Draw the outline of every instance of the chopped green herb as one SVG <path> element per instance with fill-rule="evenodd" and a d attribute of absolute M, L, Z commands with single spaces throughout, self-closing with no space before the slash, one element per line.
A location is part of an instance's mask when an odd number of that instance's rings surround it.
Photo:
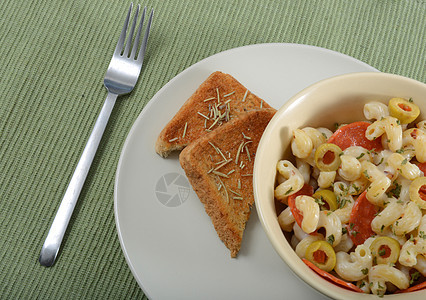
<path fill-rule="evenodd" d="M 369 177 L 367 170 L 364 170 L 363 175 L 364 173 L 364 176 L 368 179 L 370 179 L 370 175 Z"/>
<path fill-rule="evenodd" d="M 357 192 L 355 193 L 359 193 L 361 188 L 360 187 L 355 185 L 356 184 L 352 184 L 353 189 Z"/>
<path fill-rule="evenodd" d="M 290 186 L 289 190 L 286 191 L 285 195 L 286 195 L 290 194 L 293 190 L 292 186 L 291 188 Z"/>
<path fill-rule="evenodd" d="M 349 200 L 344 198 L 339 197 L 341 196 L 336 196 L 336 201 L 339 207 L 339 208 L 343 208 Z"/>
<path fill-rule="evenodd" d="M 365 154 L 366 153 L 362 153 L 357 157 L 355 158 L 358 159 L 362 158 Z"/>
<path fill-rule="evenodd" d="M 333 234 L 327 237 L 327 242 L 332 245 L 333 245 L 333 244 L 335 240 L 335 238 Z"/>
<path fill-rule="evenodd" d="M 393 185 L 394 187 L 385 194 L 390 198 L 392 197 L 399 198 L 400 196 L 402 185 L 398 184 L 395 180 L 393 183 Z"/>
<path fill-rule="evenodd" d="M 325 201 L 324 203 L 323 199 L 324 201 L 323 196 L 320 196 L 320 198 L 316 198 L 314 199 L 317 204 L 321 206 L 325 205 Z"/>
<path fill-rule="evenodd" d="M 420 278 L 420 273 L 417 271 L 411 274 L 411 279 L 409 283 L 410 283 L 410 285 L 414 283 L 414 282 Z"/>
<path fill-rule="evenodd" d="M 367 275 L 369 270 L 368 268 L 365 268 L 360 271 L 365 275 Z"/>

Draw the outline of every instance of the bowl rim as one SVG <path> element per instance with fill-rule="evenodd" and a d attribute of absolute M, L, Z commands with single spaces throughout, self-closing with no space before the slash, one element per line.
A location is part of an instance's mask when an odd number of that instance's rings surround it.
<path fill-rule="evenodd" d="M 261 201 L 259 193 L 262 188 L 258 184 L 260 178 L 258 153 L 260 153 L 266 149 L 266 140 L 270 134 L 277 126 L 276 122 L 283 113 L 298 101 L 315 90 L 327 85 L 335 84 L 340 81 L 355 80 L 361 78 L 371 80 L 396 80 L 405 82 L 410 85 L 418 87 L 426 91 L 426 84 L 416 80 L 403 76 L 389 73 L 375 72 L 355 72 L 336 76 L 321 80 L 305 88 L 291 97 L 279 108 L 274 116 L 270 121 L 264 131 L 259 143 L 254 163 L 253 174 L 253 188 L 256 210 L 263 230 L 267 236 L 274 249 L 281 258 L 287 265 L 291 271 L 307 284 L 326 296 L 336 298 L 343 297 L 345 299 L 353 299 L 361 297 L 377 297 L 377 295 L 356 293 L 333 284 L 318 275 L 321 280 L 309 280 L 309 272 L 310 268 L 304 264 L 300 258 L 294 253 L 298 261 L 293 261 L 285 257 L 282 249 L 277 240 L 275 240 L 271 231 L 271 221 L 266 218 L 262 204 L 266 201 Z M 421 290 L 410 293 L 410 297 L 416 298 L 421 296 L 426 290 Z M 330 290 L 330 284 L 339 288 L 335 291 Z M 394 294 L 385 296 L 403 298 L 398 294 Z M 287 240 L 288 247 L 293 250 Z M 305 268 L 299 267 L 301 262 Z M 328 288 L 324 282 L 328 282 Z M 400 294 L 406 297 L 408 294 Z"/>

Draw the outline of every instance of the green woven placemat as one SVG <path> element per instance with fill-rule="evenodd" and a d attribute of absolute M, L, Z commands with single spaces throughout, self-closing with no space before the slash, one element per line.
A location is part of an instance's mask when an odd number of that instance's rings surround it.
<path fill-rule="evenodd" d="M 323 1 L 228 1 L 224 0 L 180 1 L 147 1 L 140 4 L 155 8 L 155 15 L 142 77 L 133 93 L 119 100 L 114 110 L 73 216 L 57 263 L 51 269 L 40 266 L 37 259 L 46 234 L 72 173 L 106 96 L 102 82 L 128 7 L 128 1 L 106 0 L 31 0 L 27 1 L 3 0 L 0 6 L 0 228 L 0 298 L 23 299 L 135 299 L 144 297 L 126 263 L 119 244 L 114 221 L 113 204 L 113 188 L 117 162 L 126 136 L 136 118 L 150 98 L 167 82 L 180 72 L 197 61 L 223 50 L 254 43 L 281 42 L 315 45 L 344 53 L 363 61 L 384 72 L 399 74 L 425 82 L 425 1 L 403 0 Z"/>

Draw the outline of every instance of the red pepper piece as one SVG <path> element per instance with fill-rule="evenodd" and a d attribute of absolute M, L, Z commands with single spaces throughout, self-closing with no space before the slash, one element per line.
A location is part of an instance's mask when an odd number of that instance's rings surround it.
<path fill-rule="evenodd" d="M 366 149 L 379 151 L 384 150 L 380 138 L 372 141 L 366 138 L 365 134 L 367 129 L 371 124 L 367 122 L 363 121 L 359 121 L 345 125 L 340 128 L 329 138 L 328 143 L 332 143 L 337 145 L 343 150 L 351 146 L 360 146 Z"/>
<path fill-rule="evenodd" d="M 356 200 L 351 212 L 349 221 L 349 225 L 347 229 L 350 237 L 356 246 L 364 243 L 366 239 L 367 239 L 375 234 L 371 227 L 371 223 L 377 214 L 378 210 L 376 206 L 369 202 L 366 196 L 366 190 Z"/>
<path fill-rule="evenodd" d="M 338 278 L 327 272 L 321 269 L 316 266 L 311 262 L 306 259 L 302 259 L 305 264 L 322 277 L 334 283 L 339 286 L 356 292 L 363 293 L 363 290 L 351 283 Z"/>

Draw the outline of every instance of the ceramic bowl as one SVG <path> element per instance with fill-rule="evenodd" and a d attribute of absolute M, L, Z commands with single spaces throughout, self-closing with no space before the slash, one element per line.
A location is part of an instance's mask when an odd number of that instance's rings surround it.
<path fill-rule="evenodd" d="M 305 265 L 302 260 L 298 257 L 280 228 L 277 218 L 276 204 L 274 198 L 274 191 L 276 180 L 276 163 L 282 159 L 289 159 L 294 162 L 291 153 L 290 144 L 293 130 L 307 126 L 333 129 L 335 123 L 348 123 L 365 119 L 363 112 L 364 104 L 373 100 L 387 103 L 390 98 L 395 97 L 412 98 L 415 104 L 420 107 L 421 114 L 417 120 L 426 119 L 426 84 L 404 77 L 391 74 L 371 72 L 373 73 L 355 73 L 338 76 L 318 82 L 300 92 L 287 101 L 277 112 L 268 125 L 260 141 L 255 160 L 254 169 L 254 186 L 255 204 L 262 226 L 275 250 L 294 273 L 311 286 L 323 294 L 336 299 L 378 299 L 375 295 L 361 294 L 342 288 L 322 278 Z M 404 294 L 385 295 L 385 298 L 394 299 L 426 299 L 426 289 Z"/>

